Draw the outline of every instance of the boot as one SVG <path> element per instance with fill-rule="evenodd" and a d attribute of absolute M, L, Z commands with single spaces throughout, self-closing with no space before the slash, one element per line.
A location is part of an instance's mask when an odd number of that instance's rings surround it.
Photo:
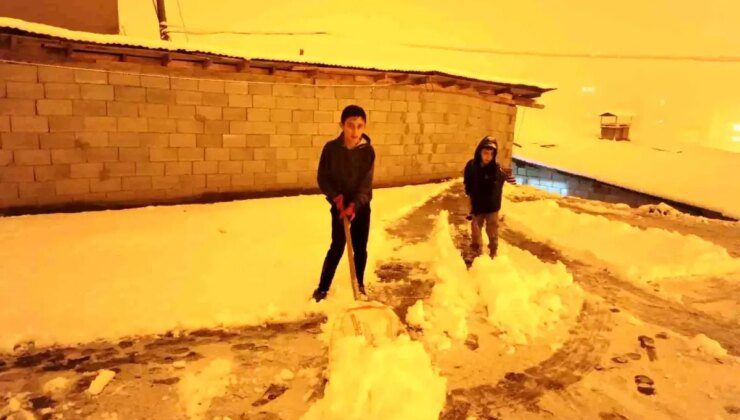
<path fill-rule="evenodd" d="M 498 248 L 497 244 L 496 246 L 489 246 L 490 256 L 492 259 L 496 257 Z"/>
<path fill-rule="evenodd" d="M 328 292 L 317 288 L 313 293 L 312 297 L 317 303 L 326 298 Z"/>

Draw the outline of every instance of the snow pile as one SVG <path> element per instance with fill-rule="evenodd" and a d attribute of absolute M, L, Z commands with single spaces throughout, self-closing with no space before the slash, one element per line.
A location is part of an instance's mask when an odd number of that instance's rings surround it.
<path fill-rule="evenodd" d="M 70 380 L 64 377 L 56 377 L 44 383 L 42 390 L 45 394 L 48 394 L 52 396 L 58 397 L 64 394 L 69 389 L 71 385 Z"/>
<path fill-rule="evenodd" d="M 0 306 L 0 351 L 9 351 L 18 343 L 34 341 L 37 346 L 56 344 L 66 345 L 125 336 L 223 326 L 256 325 L 268 321 L 287 321 L 304 318 L 307 313 L 324 311 L 324 307 L 308 300 L 317 283 L 323 260 L 330 243 L 329 205 L 322 195 L 302 196 L 249 200 L 203 205 L 162 206 L 123 210 L 0 218 L 0 296 L 13 296 L 13 302 Z M 375 258 L 389 246 L 383 239 L 386 224 L 451 185 L 444 183 L 375 190 L 369 247 L 370 256 L 366 271 L 371 281 Z M 335 277 L 338 283 L 348 278 L 348 270 L 343 259 Z"/>
<path fill-rule="evenodd" d="M 101 370 L 96 377 L 91 383 L 88 388 L 87 392 L 92 395 L 99 395 L 108 384 L 115 376 L 117 372 L 110 370 Z"/>
<path fill-rule="evenodd" d="M 658 204 L 649 204 L 638 207 L 637 212 L 645 214 L 654 214 L 664 216 L 671 216 L 676 217 L 684 215 L 673 207 L 665 203 L 662 202 Z"/>
<path fill-rule="evenodd" d="M 31 412 L 23 408 L 26 407 L 30 408 L 30 404 L 26 399 L 28 393 L 23 393 L 13 396 L 11 394 L 5 395 L 9 403 L 4 407 L 0 408 L 0 419 L 17 420 L 35 420 L 36 416 Z"/>
<path fill-rule="evenodd" d="M 531 253 L 504 243 L 500 254 L 495 259 L 481 258 L 476 260 L 470 270 L 470 274 L 479 286 L 479 294 L 487 310 L 487 321 L 502 330 L 514 343 L 525 344 L 529 337 L 536 337 L 544 330 L 553 328 L 564 319 L 574 319 L 580 311 L 583 298 L 581 288 L 574 284 L 572 276 L 561 262 L 553 264 L 544 263 Z"/>
<path fill-rule="evenodd" d="M 452 240 L 447 211 L 442 211 L 439 215 L 427 247 L 415 252 L 417 258 L 429 261 L 432 265 L 430 270 L 438 279 L 426 304 L 420 300 L 409 309 L 406 319 L 410 325 L 420 326 L 427 330 L 428 338 L 433 341 L 438 338 L 443 340 L 439 345 L 444 346 L 446 342 L 443 339 L 446 334 L 454 339 L 463 340 L 468 336 L 467 318 L 478 304 L 477 286 L 470 278 L 467 268 Z"/>
<path fill-rule="evenodd" d="M 578 211 L 606 215 L 611 215 L 626 216 L 634 212 L 634 209 L 625 203 L 609 203 L 600 201 L 585 199 L 577 197 L 567 196 L 569 197 L 550 197 L 567 206 L 575 207 Z"/>
<path fill-rule="evenodd" d="M 543 262 L 529 252 L 511 246 L 500 240 L 498 256 L 493 259 L 486 256 L 477 258 L 468 271 L 452 241 L 447 212 L 441 212 L 433 233 L 430 259 L 433 272 L 438 279 L 427 302 L 418 301 L 409 311 L 407 321 L 424 329 L 426 339 L 443 349 L 450 344 L 447 337 L 457 340 L 464 340 L 468 334 L 468 319 L 481 309 L 487 322 L 501 331 L 501 338 L 512 344 L 525 344 L 545 331 L 553 329 L 559 324 L 573 319 L 579 312 L 583 298 L 582 290 L 574 283 L 571 275 L 560 262 L 553 264 Z"/>
<path fill-rule="evenodd" d="M 276 375 L 276 381 L 279 382 L 286 382 L 290 381 L 295 378 L 295 374 L 290 369 L 284 368 Z"/>
<path fill-rule="evenodd" d="M 577 213 L 561 207 L 553 200 L 541 200 L 529 202 L 506 203 L 506 219 L 508 224 L 535 239 L 546 241 L 577 255 L 595 258 L 607 264 L 616 271 L 630 279 L 646 282 L 663 278 L 728 273 L 740 269 L 740 260 L 731 257 L 724 248 L 693 235 L 687 235 L 656 228 L 639 229 L 623 222 L 611 220 L 601 216 Z"/>
<path fill-rule="evenodd" d="M 727 356 L 728 353 L 727 350 L 722 347 L 720 343 L 710 338 L 703 334 L 698 334 L 689 341 L 689 345 L 694 349 L 713 357 L 721 358 Z"/>
<path fill-rule="evenodd" d="M 446 381 L 432 366 L 431 360 L 421 343 L 412 340 L 406 335 L 401 335 L 398 339 L 385 341 L 374 346 L 368 346 L 363 337 L 347 337 L 336 342 L 331 349 L 329 368 L 329 379 L 323 398 L 313 405 L 304 416 L 302 420 L 357 420 L 428 420 L 437 419 L 444 406 L 446 398 Z"/>
<path fill-rule="evenodd" d="M 232 381 L 232 370 L 233 366 L 232 361 L 225 359 L 216 359 L 211 361 L 206 367 L 199 371 L 186 373 L 178 383 L 177 388 L 180 403 L 188 417 L 192 419 L 199 419 L 204 418 L 208 410 L 213 399 L 225 395 L 227 388 Z"/>
<path fill-rule="evenodd" d="M 30 393 L 24 392 L 14 396 L 9 393 L 3 398 L 8 400 L 8 404 L 4 407 L 0 407 L 0 419 L 6 420 L 36 420 L 37 418 L 33 411 L 32 403 L 26 399 Z M 46 414 L 49 409 L 47 408 L 45 413 L 45 408 L 38 411 L 42 414 Z"/>
<path fill-rule="evenodd" d="M 698 216 L 683 212 L 665 203 L 656 204 L 649 204 L 638 207 L 635 212 L 639 214 L 648 216 L 649 215 L 677 219 L 683 219 L 689 221 L 706 224 L 711 223 L 723 223 L 726 225 L 731 226 L 739 222 L 735 221 L 719 221 L 716 219 L 712 219 L 702 216 Z"/>

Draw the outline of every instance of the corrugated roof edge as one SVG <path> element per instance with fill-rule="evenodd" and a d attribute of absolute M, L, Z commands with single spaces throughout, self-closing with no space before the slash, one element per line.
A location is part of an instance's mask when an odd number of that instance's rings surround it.
<path fill-rule="evenodd" d="M 95 44 L 134 47 L 174 52 L 211 54 L 226 57 L 254 60 L 260 60 L 299 64 L 337 67 L 362 70 L 385 71 L 454 77 L 470 81 L 499 84 L 537 91 L 541 94 L 556 89 L 552 87 L 543 87 L 526 83 L 500 80 L 483 79 L 461 74 L 457 74 L 430 69 L 413 69 L 355 66 L 338 63 L 319 62 L 307 60 L 297 60 L 293 57 L 287 58 L 278 54 L 273 57 L 246 56 L 242 53 L 226 48 L 209 48 L 188 43 L 138 38 L 120 35 L 99 34 L 68 29 L 6 17 L 0 17 L 0 28 L 14 29 L 32 34 L 41 35 L 73 41 L 94 43 Z"/>

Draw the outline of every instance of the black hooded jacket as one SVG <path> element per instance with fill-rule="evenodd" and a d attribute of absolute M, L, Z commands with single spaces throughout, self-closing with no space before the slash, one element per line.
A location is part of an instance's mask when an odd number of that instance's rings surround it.
<path fill-rule="evenodd" d="M 497 148 L 494 142 L 487 137 L 480 142 L 475 151 L 474 158 L 467 163 L 464 170 L 464 179 L 465 191 L 471 200 L 473 214 L 492 213 L 500 210 L 501 204 L 503 184 L 506 178 L 496 162 Z M 493 161 L 483 167 L 481 159 L 481 150 L 485 147 L 494 147 Z"/>
<path fill-rule="evenodd" d="M 353 202 L 357 208 L 368 205 L 372 198 L 372 184 L 374 169 L 375 153 L 369 136 L 363 133 L 360 145 L 352 149 L 348 149 L 344 144 L 343 136 L 341 133 L 337 138 L 325 144 L 320 158 L 317 179 L 319 187 L 330 203 L 339 194 L 343 194 L 345 206 Z"/>

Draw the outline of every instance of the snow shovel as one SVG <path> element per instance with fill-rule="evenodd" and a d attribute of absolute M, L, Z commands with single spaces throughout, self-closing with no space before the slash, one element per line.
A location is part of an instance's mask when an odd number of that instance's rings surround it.
<path fill-rule="evenodd" d="M 367 301 L 362 298 L 357 280 L 354 259 L 354 255 L 349 222 L 345 216 L 343 221 L 350 272 L 351 283 L 355 304 L 341 313 L 338 317 L 333 326 L 331 338 L 332 343 L 341 338 L 352 336 L 364 336 L 368 344 L 374 345 L 381 341 L 393 339 L 405 331 L 404 327 L 397 315 L 390 307 L 381 303 Z"/>

